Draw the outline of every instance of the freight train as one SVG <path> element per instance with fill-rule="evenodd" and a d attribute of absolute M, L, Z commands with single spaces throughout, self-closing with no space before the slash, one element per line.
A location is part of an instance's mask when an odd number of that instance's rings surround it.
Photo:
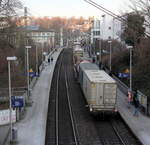
<path fill-rule="evenodd" d="M 73 50 L 73 62 L 75 66 L 75 70 L 77 65 L 78 66 L 82 59 L 84 52 L 80 45 L 74 45 Z"/>
<path fill-rule="evenodd" d="M 92 113 L 96 113 L 107 112 L 112 113 L 117 112 L 117 85 L 115 80 L 108 75 L 105 71 L 101 70 L 100 71 L 98 67 L 96 64 L 89 62 L 86 61 L 85 63 L 84 61 L 80 63 L 77 70 L 78 74 L 78 81 L 80 85 L 86 100 L 89 108 Z"/>

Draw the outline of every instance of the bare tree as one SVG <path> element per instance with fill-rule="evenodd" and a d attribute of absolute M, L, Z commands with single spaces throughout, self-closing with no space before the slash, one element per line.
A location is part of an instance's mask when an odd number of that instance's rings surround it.
<path fill-rule="evenodd" d="M 0 0 L 0 16 L 3 17 L 9 16 L 13 16 L 17 14 L 17 9 L 23 8 L 22 7 L 22 5 L 20 1 L 18 0 Z"/>
<path fill-rule="evenodd" d="M 145 23 L 144 24 L 146 28 L 146 32 L 145 30 L 146 35 L 150 37 L 150 1 L 148 0 L 130 0 L 131 3 L 130 8 L 134 11 L 141 14 L 145 17 Z"/>

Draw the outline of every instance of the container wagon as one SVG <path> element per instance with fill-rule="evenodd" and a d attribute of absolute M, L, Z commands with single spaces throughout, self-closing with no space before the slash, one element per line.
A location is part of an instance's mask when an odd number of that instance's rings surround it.
<path fill-rule="evenodd" d="M 78 56 L 83 57 L 83 54 L 84 52 L 82 48 L 74 48 L 73 53 L 74 56 Z"/>
<path fill-rule="evenodd" d="M 73 58 L 74 64 L 76 64 L 80 62 L 81 58 L 82 56 L 83 58 L 83 53 L 84 53 L 83 49 L 80 47 L 75 47 L 73 50 Z"/>
<path fill-rule="evenodd" d="M 81 87 L 82 89 L 87 102 L 90 110 L 92 112 L 108 112 L 112 113 L 117 112 L 117 85 L 114 79 L 111 78 L 105 71 L 101 70 L 84 70 L 83 75 L 83 85 L 81 82 Z"/>
<path fill-rule="evenodd" d="M 91 61 L 85 60 L 83 61 L 79 64 L 79 65 L 77 69 L 78 77 L 78 81 L 80 84 L 82 88 L 83 85 L 83 74 L 85 70 L 99 70 L 98 66 L 96 64 L 89 62 Z"/>

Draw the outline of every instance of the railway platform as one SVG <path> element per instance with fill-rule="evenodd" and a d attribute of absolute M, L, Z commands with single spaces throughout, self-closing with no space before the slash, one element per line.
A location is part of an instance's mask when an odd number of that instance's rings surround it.
<path fill-rule="evenodd" d="M 133 105 L 131 105 L 129 109 L 128 104 L 128 103 L 126 95 L 120 90 L 118 88 L 117 92 L 118 98 L 118 110 L 120 114 L 124 120 L 128 125 L 129 127 L 135 135 L 141 142 L 144 145 L 150 145 L 150 117 L 146 116 L 140 112 L 139 113 L 138 117 L 134 116 L 133 114 L 135 109 Z M 85 53 L 85 57 L 89 57 L 89 56 L 86 51 Z"/>
<path fill-rule="evenodd" d="M 3 125 L 5 126 L 0 126 L 0 145 L 4 145 L 7 141 L 7 139 L 9 132 L 9 125 Z"/>
<path fill-rule="evenodd" d="M 150 145 L 150 118 L 144 115 L 143 115 L 140 111 L 138 116 L 134 116 L 133 113 L 134 113 L 134 109 L 135 109 L 133 105 L 131 105 L 129 109 L 128 105 L 127 98 L 118 88 L 117 94 L 118 92 L 118 109 L 120 114 L 125 121 L 128 125 L 129 127 L 135 135 L 141 142 L 144 145 Z"/>
<path fill-rule="evenodd" d="M 47 115 L 48 103 L 50 88 L 52 78 L 55 64 L 58 57 L 61 51 L 61 48 L 60 50 L 54 53 L 53 56 L 54 60 L 53 63 L 49 64 L 50 65 L 45 66 L 45 68 L 42 72 L 37 82 L 32 91 L 32 96 L 33 103 L 32 107 L 27 108 L 27 112 L 25 118 L 19 122 L 15 124 L 16 129 L 17 127 L 18 133 L 18 145 L 44 145 L 45 141 L 45 137 L 46 121 Z M 150 119 L 139 112 L 139 116 L 137 117 L 133 116 L 134 109 L 134 105 L 129 108 L 126 106 L 128 106 L 126 97 L 124 93 L 122 93 L 118 88 L 117 92 L 118 96 L 118 109 L 120 113 L 120 114 L 125 121 L 133 132 L 142 143 L 144 145 L 150 145 Z"/>
<path fill-rule="evenodd" d="M 37 82 L 32 91 L 31 96 L 33 103 L 32 107 L 27 108 L 26 114 L 24 119 L 17 123 L 15 125 L 18 131 L 17 144 L 20 145 L 44 145 L 45 143 L 45 132 L 48 106 L 49 95 L 51 83 L 52 78 L 55 64 L 58 57 L 62 49 L 57 50 L 59 51 L 53 53 L 53 62 L 52 62 L 49 64 L 47 64 L 41 73 L 41 74 Z"/>

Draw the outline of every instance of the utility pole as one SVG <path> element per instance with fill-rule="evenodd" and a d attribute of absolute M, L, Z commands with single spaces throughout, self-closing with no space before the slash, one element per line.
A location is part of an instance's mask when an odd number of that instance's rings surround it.
<path fill-rule="evenodd" d="M 24 16 L 25 22 L 25 26 L 27 26 L 27 7 L 24 7 Z"/>
<path fill-rule="evenodd" d="M 27 19 L 28 15 L 27 17 L 28 12 L 27 11 L 27 7 L 24 7 L 24 12 L 25 26 L 25 72 L 27 76 L 27 101 L 29 101 L 30 91 L 30 86 L 28 85 L 30 85 L 29 70 L 29 50 L 31 47 L 32 46 L 28 46 L 28 41 L 27 28 L 28 22 L 27 24 Z"/>
<path fill-rule="evenodd" d="M 36 46 L 36 73 L 37 77 L 39 75 L 38 72 L 39 74 L 38 69 L 38 46 L 36 44 L 35 48 Z"/>
<path fill-rule="evenodd" d="M 7 57 L 8 65 L 8 77 L 9 83 L 8 81 L 9 85 L 9 115 L 10 129 L 10 142 L 13 140 L 12 135 L 12 101 L 11 103 L 12 94 L 11 89 L 12 91 L 11 84 L 11 77 L 10 64 L 12 61 L 16 61 L 17 59 L 17 57 L 15 56 L 11 57 Z"/>
<path fill-rule="evenodd" d="M 132 91 L 132 51 L 133 47 L 130 47 L 130 91 Z"/>
<path fill-rule="evenodd" d="M 25 46 L 28 45 L 27 40 L 27 31 L 26 33 L 27 29 L 26 31 L 27 27 L 27 7 L 24 7 L 24 18 L 25 28 L 25 32 L 24 30 L 25 34 L 25 39 L 24 40 Z M 26 75 L 27 69 L 27 56 L 26 58 L 27 54 L 26 49 L 25 50 L 25 57 L 24 55 L 25 59 L 25 71 L 24 71 Z"/>
<path fill-rule="evenodd" d="M 101 39 L 102 35 L 101 29 L 102 31 L 101 26 L 101 20 L 99 23 L 99 32 L 100 30 L 99 39 L 99 52 L 100 50 L 99 55 L 99 66 L 101 70 L 102 60 L 102 48 L 101 41 L 102 37 Z"/>
<path fill-rule="evenodd" d="M 29 99 L 30 93 L 30 78 L 29 74 L 30 76 L 29 71 L 29 49 L 31 49 L 31 46 L 26 46 L 25 49 L 26 47 L 27 57 L 26 55 L 27 61 L 27 92 L 28 102 L 30 98 Z"/>
<path fill-rule="evenodd" d="M 61 28 L 60 31 L 60 47 L 63 47 L 63 28 Z"/>
<path fill-rule="evenodd" d="M 105 27 L 105 14 L 104 14 L 100 17 L 102 17 L 102 22 L 100 26 L 101 28 L 100 27 L 101 32 L 101 36 L 100 45 L 100 62 L 101 60 L 100 64 L 101 62 L 100 66 L 102 69 L 102 58 L 103 48 L 103 44 L 102 46 L 104 37 Z"/>
<path fill-rule="evenodd" d="M 109 54 L 110 52 L 109 57 L 109 69 L 111 73 L 112 65 L 111 67 L 112 63 L 112 41 L 110 40 L 108 41 L 110 49 Z"/>
<path fill-rule="evenodd" d="M 106 38 L 105 37 L 105 16 L 107 15 L 103 14 L 102 16 L 103 20 L 102 25 L 102 39 Z"/>
<path fill-rule="evenodd" d="M 114 28 L 115 24 L 115 18 L 113 18 L 113 23 L 112 30 L 113 28 L 112 33 L 112 37 L 114 41 L 114 32 L 115 26 Z"/>
<path fill-rule="evenodd" d="M 100 50 L 99 55 L 99 60 L 100 58 L 99 62 L 101 66 L 102 60 L 102 54 L 101 41 L 101 36 L 99 39 L 99 52 Z"/>
<path fill-rule="evenodd" d="M 44 60 L 43 55 L 44 49 L 43 51 L 44 47 L 44 42 L 40 45 L 42 45 L 42 50 L 41 54 L 42 60 L 42 65 L 43 67 L 43 62 Z"/>
<path fill-rule="evenodd" d="M 130 90 L 132 93 L 132 62 L 133 50 L 133 46 L 127 46 L 128 50 L 129 48 L 130 54 Z"/>

